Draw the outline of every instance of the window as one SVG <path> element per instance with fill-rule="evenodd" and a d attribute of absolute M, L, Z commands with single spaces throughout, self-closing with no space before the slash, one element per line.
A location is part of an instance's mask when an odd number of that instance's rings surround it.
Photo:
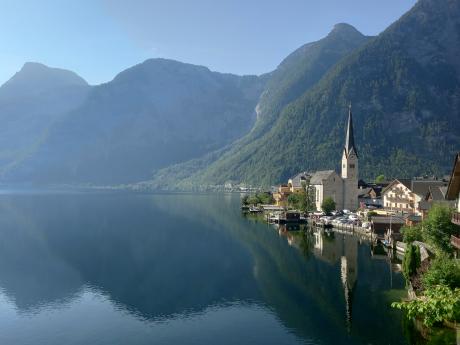
<path fill-rule="evenodd" d="M 346 168 L 346 164 L 343 164 L 343 168 Z"/>
<path fill-rule="evenodd" d="M 355 168 L 355 164 L 351 164 L 349 165 L 350 169 L 354 169 Z"/>

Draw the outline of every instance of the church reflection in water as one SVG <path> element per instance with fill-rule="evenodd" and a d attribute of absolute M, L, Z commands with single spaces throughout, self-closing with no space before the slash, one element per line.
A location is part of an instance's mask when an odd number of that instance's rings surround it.
<path fill-rule="evenodd" d="M 389 288 L 393 288 L 393 276 L 395 272 L 400 273 L 400 264 L 396 262 L 392 261 L 391 253 L 385 252 L 381 246 L 372 246 L 368 238 L 361 235 L 348 232 L 318 229 L 313 229 L 306 226 L 295 226 L 287 227 L 284 225 L 280 225 L 278 230 L 280 234 L 285 235 L 290 246 L 297 247 L 300 251 L 305 251 L 305 236 L 312 237 L 310 251 L 315 257 L 331 266 L 337 266 L 340 268 L 338 272 L 343 292 L 343 299 L 345 307 L 344 313 L 345 317 L 346 327 L 350 332 L 352 321 L 354 292 L 356 288 L 359 274 L 359 263 L 358 265 L 359 246 L 365 243 L 370 250 L 365 254 L 369 255 L 369 259 L 373 261 L 380 261 L 383 265 L 379 265 L 382 269 L 381 275 L 387 277 L 386 281 Z"/>

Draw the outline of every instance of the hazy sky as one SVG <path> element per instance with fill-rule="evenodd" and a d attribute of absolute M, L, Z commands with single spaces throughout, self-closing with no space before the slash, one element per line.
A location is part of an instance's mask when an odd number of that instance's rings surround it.
<path fill-rule="evenodd" d="M 285 56 L 304 43 L 316 40 L 326 35 L 335 23 L 347 22 L 368 36 L 378 34 L 410 8 L 417 0 L 193 0 L 0 0 L 0 84 L 6 81 L 28 61 L 42 62 L 50 66 L 73 70 L 92 84 L 110 81 L 119 71 L 152 57 L 163 57 L 206 66 L 213 70 L 241 74 L 260 74 L 274 69 Z"/>

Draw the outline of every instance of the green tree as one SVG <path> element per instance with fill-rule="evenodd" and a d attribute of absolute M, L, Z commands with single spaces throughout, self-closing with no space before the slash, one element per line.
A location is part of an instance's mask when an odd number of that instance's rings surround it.
<path fill-rule="evenodd" d="M 252 195 L 248 197 L 247 202 L 248 204 L 252 205 L 256 205 L 260 203 L 260 201 L 258 197 L 256 196 L 258 195 Z"/>
<path fill-rule="evenodd" d="M 414 226 L 411 227 L 407 226 L 402 227 L 400 231 L 402 232 L 403 236 L 403 241 L 406 243 L 411 243 L 415 241 L 423 241 L 422 231 L 422 227 L 419 223 L 418 225 Z"/>
<path fill-rule="evenodd" d="M 403 274 L 407 281 L 409 281 L 412 276 L 416 273 L 418 267 L 420 267 L 421 260 L 420 255 L 420 251 L 419 247 L 412 244 L 408 244 L 405 253 L 403 260 Z"/>
<path fill-rule="evenodd" d="M 377 183 L 377 184 L 382 182 L 385 181 L 385 175 L 382 174 L 378 175 L 375 179 L 375 183 Z"/>
<path fill-rule="evenodd" d="M 334 200 L 330 197 L 326 197 L 323 201 L 321 205 L 322 210 L 327 214 L 329 214 L 334 210 L 336 209 L 336 204 Z"/>
<path fill-rule="evenodd" d="M 274 202 L 274 200 L 272 194 L 268 192 L 261 192 L 256 194 L 257 199 L 258 197 L 259 203 L 266 204 L 273 204 Z"/>
<path fill-rule="evenodd" d="M 444 205 L 436 204 L 429 211 L 427 219 L 423 223 L 423 237 L 431 244 L 441 251 L 449 253 L 453 251 L 450 242 L 450 237 L 457 232 L 459 228 L 451 222 L 452 213 L 452 209 Z"/>
<path fill-rule="evenodd" d="M 294 194 L 290 194 L 287 199 L 288 203 L 288 205 L 294 208 L 300 208 L 301 201 L 301 197 L 300 193 L 292 193 Z"/>

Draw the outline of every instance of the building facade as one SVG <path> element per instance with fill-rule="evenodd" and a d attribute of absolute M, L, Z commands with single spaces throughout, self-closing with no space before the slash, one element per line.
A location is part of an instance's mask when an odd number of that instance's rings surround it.
<path fill-rule="evenodd" d="M 438 194 L 442 194 L 443 189 L 447 183 L 446 181 L 432 178 L 417 178 L 415 179 L 394 179 L 382 192 L 383 206 L 385 209 L 405 214 L 413 214 L 421 216 L 425 215 L 431 206 L 437 200 L 430 200 L 430 195 L 432 197 L 438 198 Z"/>

